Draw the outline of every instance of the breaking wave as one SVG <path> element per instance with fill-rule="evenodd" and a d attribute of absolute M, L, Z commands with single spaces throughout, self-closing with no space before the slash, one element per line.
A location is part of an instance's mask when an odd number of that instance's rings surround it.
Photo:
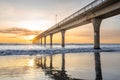
<path fill-rule="evenodd" d="M 44 54 L 52 54 L 65 53 L 73 53 L 86 52 L 93 52 L 97 49 L 89 48 L 49 48 L 47 49 L 39 49 L 25 50 L 10 50 L 12 49 L 8 50 L 0 50 L 0 55 L 31 55 Z M 103 52 L 120 52 L 120 47 L 103 47 L 98 51 Z"/>

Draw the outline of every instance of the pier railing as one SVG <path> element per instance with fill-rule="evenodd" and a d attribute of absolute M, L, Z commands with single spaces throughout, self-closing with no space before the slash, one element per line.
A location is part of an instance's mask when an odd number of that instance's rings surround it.
<path fill-rule="evenodd" d="M 56 27 L 61 25 L 74 18 L 75 17 L 76 17 L 81 14 L 91 9 L 92 9 L 97 6 L 101 4 L 102 4 L 108 0 L 96 0 L 92 2 L 86 6 L 74 13 L 61 21 L 53 26 L 47 30 L 48 31 L 53 29 L 56 28 Z M 45 32 L 46 32 L 47 31 L 45 31 Z"/>
<path fill-rule="evenodd" d="M 96 0 L 92 2 L 86 6 L 76 12 L 71 15 L 67 17 L 61 21 L 54 25 L 50 28 L 39 35 L 35 37 L 37 38 L 38 37 L 46 36 L 44 35 L 47 33 L 48 33 L 53 30 L 64 24 L 70 20 L 71 20 L 80 15 L 86 12 L 87 11 L 92 9 L 99 5 L 100 5 L 106 2 L 107 1 L 109 0 Z"/>

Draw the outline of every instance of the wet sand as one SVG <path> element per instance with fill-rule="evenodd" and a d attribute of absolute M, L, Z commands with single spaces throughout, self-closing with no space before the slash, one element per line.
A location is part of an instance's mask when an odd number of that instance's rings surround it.
<path fill-rule="evenodd" d="M 14 55 L 4 56 L 0 56 L 0 80 L 79 80 L 83 79 L 92 80 L 119 80 L 120 78 L 120 62 L 119 64 L 120 58 L 120 52 L 102 52 L 97 51 L 93 52 L 89 52 L 71 53 L 63 53 L 47 55 L 31 55 L 33 56 L 25 55 Z"/>

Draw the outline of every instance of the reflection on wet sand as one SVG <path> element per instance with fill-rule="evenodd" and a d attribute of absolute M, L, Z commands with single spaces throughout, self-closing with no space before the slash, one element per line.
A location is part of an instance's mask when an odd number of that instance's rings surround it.
<path fill-rule="evenodd" d="M 91 79 L 91 73 L 93 79 L 91 80 L 102 80 L 102 74 L 101 65 L 100 54 L 99 50 L 95 50 L 94 52 L 94 56 L 90 54 L 89 55 L 81 54 L 67 54 L 63 53 L 59 54 L 44 55 L 36 56 L 31 56 L 23 58 L 21 57 L 13 59 L 13 57 L 8 60 L 10 63 L 11 61 L 11 65 L 2 65 L 0 69 L 0 76 L 5 75 L 3 76 L 11 77 L 15 77 L 19 76 L 19 78 L 22 77 L 26 79 L 22 79 L 24 80 L 29 79 L 33 80 L 37 80 L 33 77 L 36 77 L 41 80 L 45 80 L 47 75 L 47 78 L 50 80 L 76 80 Z M 3 60 L 6 64 L 8 62 L 6 60 L 6 62 Z M 18 64 L 16 66 L 12 66 L 16 64 L 14 63 Z M 77 73 L 75 69 L 77 69 L 78 72 Z M 44 79 L 42 78 L 43 76 L 45 77 Z M 23 76 L 23 75 L 27 75 L 24 77 Z M 34 78 L 32 79 L 30 78 L 32 77 Z M 95 69 L 93 69 L 94 67 L 95 66 Z M 94 64 L 95 62 L 95 65 L 92 65 Z M 7 66 L 9 67 L 4 67 Z M 81 75 L 84 74 L 86 75 Z M 12 59 L 14 60 L 11 60 Z M 24 66 L 21 66 L 22 65 Z M 94 70 L 91 70 L 92 69 Z M 71 73 L 73 74 L 70 74 Z M 39 76 L 36 76 L 37 75 Z M 86 77 L 87 76 L 89 77 Z M 94 76 L 96 77 L 93 77 Z"/>
<path fill-rule="evenodd" d="M 30 64 L 34 62 L 30 62 L 33 60 L 28 57 L 30 56 L 7 56 L 7 59 L 6 56 L 0 56 L 0 80 L 5 80 L 2 78 L 6 78 L 13 77 L 11 78 L 16 77 L 21 77 L 21 75 L 26 74 L 27 74 L 30 69 L 31 68 L 29 67 L 34 65 Z M 8 80 L 10 79 L 5 79 Z"/>
<path fill-rule="evenodd" d="M 100 54 L 99 50 L 95 50 L 94 52 L 95 60 L 95 66 L 96 76 L 96 80 L 102 80 L 102 74 L 101 65 Z"/>
<path fill-rule="evenodd" d="M 46 57 L 44 57 L 44 63 L 41 63 L 43 58 L 38 58 L 41 60 L 36 59 L 38 60 L 35 60 L 41 62 L 38 64 L 37 65 L 42 68 L 45 72 L 45 74 L 50 76 L 52 78 L 56 80 L 84 80 L 82 79 L 71 78 L 66 74 L 65 67 L 65 55 L 66 54 L 62 53 L 62 59 L 61 70 L 58 70 L 54 69 L 53 64 L 53 57 L 52 56 L 54 55 L 49 55 L 50 57 L 50 65 L 51 66 L 47 67 L 46 62 Z M 37 61 L 37 63 L 38 63 L 38 62 Z"/>
<path fill-rule="evenodd" d="M 4 68 L 0 68 L 0 76 L 5 77 L 17 77 L 23 75 L 21 74 L 26 74 L 29 69 L 29 67 L 18 67 L 10 68 L 6 67 Z M 1 79 L 0 78 L 0 80 L 1 80 Z"/>
<path fill-rule="evenodd" d="M 46 75 L 47 75 L 52 78 L 56 80 L 84 80 L 82 79 L 71 78 L 68 74 L 66 74 L 67 71 L 65 69 L 65 54 L 64 53 L 60 54 L 62 55 L 61 60 L 62 60 L 61 65 L 61 70 L 56 70 L 53 65 L 53 54 L 51 55 L 49 55 L 50 62 L 50 66 L 47 66 L 46 61 L 46 57 L 47 57 L 49 56 L 45 56 L 40 58 L 36 58 L 37 64 L 36 65 L 40 67 L 44 70 L 45 74 Z M 95 66 L 96 78 L 95 80 L 102 80 L 102 74 L 101 67 L 100 54 L 99 50 L 95 50 L 94 53 Z M 43 61 L 44 59 L 44 63 Z"/>

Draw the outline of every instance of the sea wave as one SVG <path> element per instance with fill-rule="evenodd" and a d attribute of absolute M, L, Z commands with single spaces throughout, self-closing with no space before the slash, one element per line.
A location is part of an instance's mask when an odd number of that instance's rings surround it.
<path fill-rule="evenodd" d="M 98 49 L 88 48 L 58 48 L 60 49 L 56 48 L 58 49 L 52 48 L 48 49 L 43 49 L 37 50 L 39 49 L 27 50 L 0 50 L 0 55 L 31 55 L 44 54 L 52 54 L 65 53 L 73 53 L 86 52 L 93 52 L 97 50 Z M 102 47 L 102 48 L 98 50 L 101 52 L 120 52 L 120 47 L 112 47 L 108 48 L 106 47 Z"/>

